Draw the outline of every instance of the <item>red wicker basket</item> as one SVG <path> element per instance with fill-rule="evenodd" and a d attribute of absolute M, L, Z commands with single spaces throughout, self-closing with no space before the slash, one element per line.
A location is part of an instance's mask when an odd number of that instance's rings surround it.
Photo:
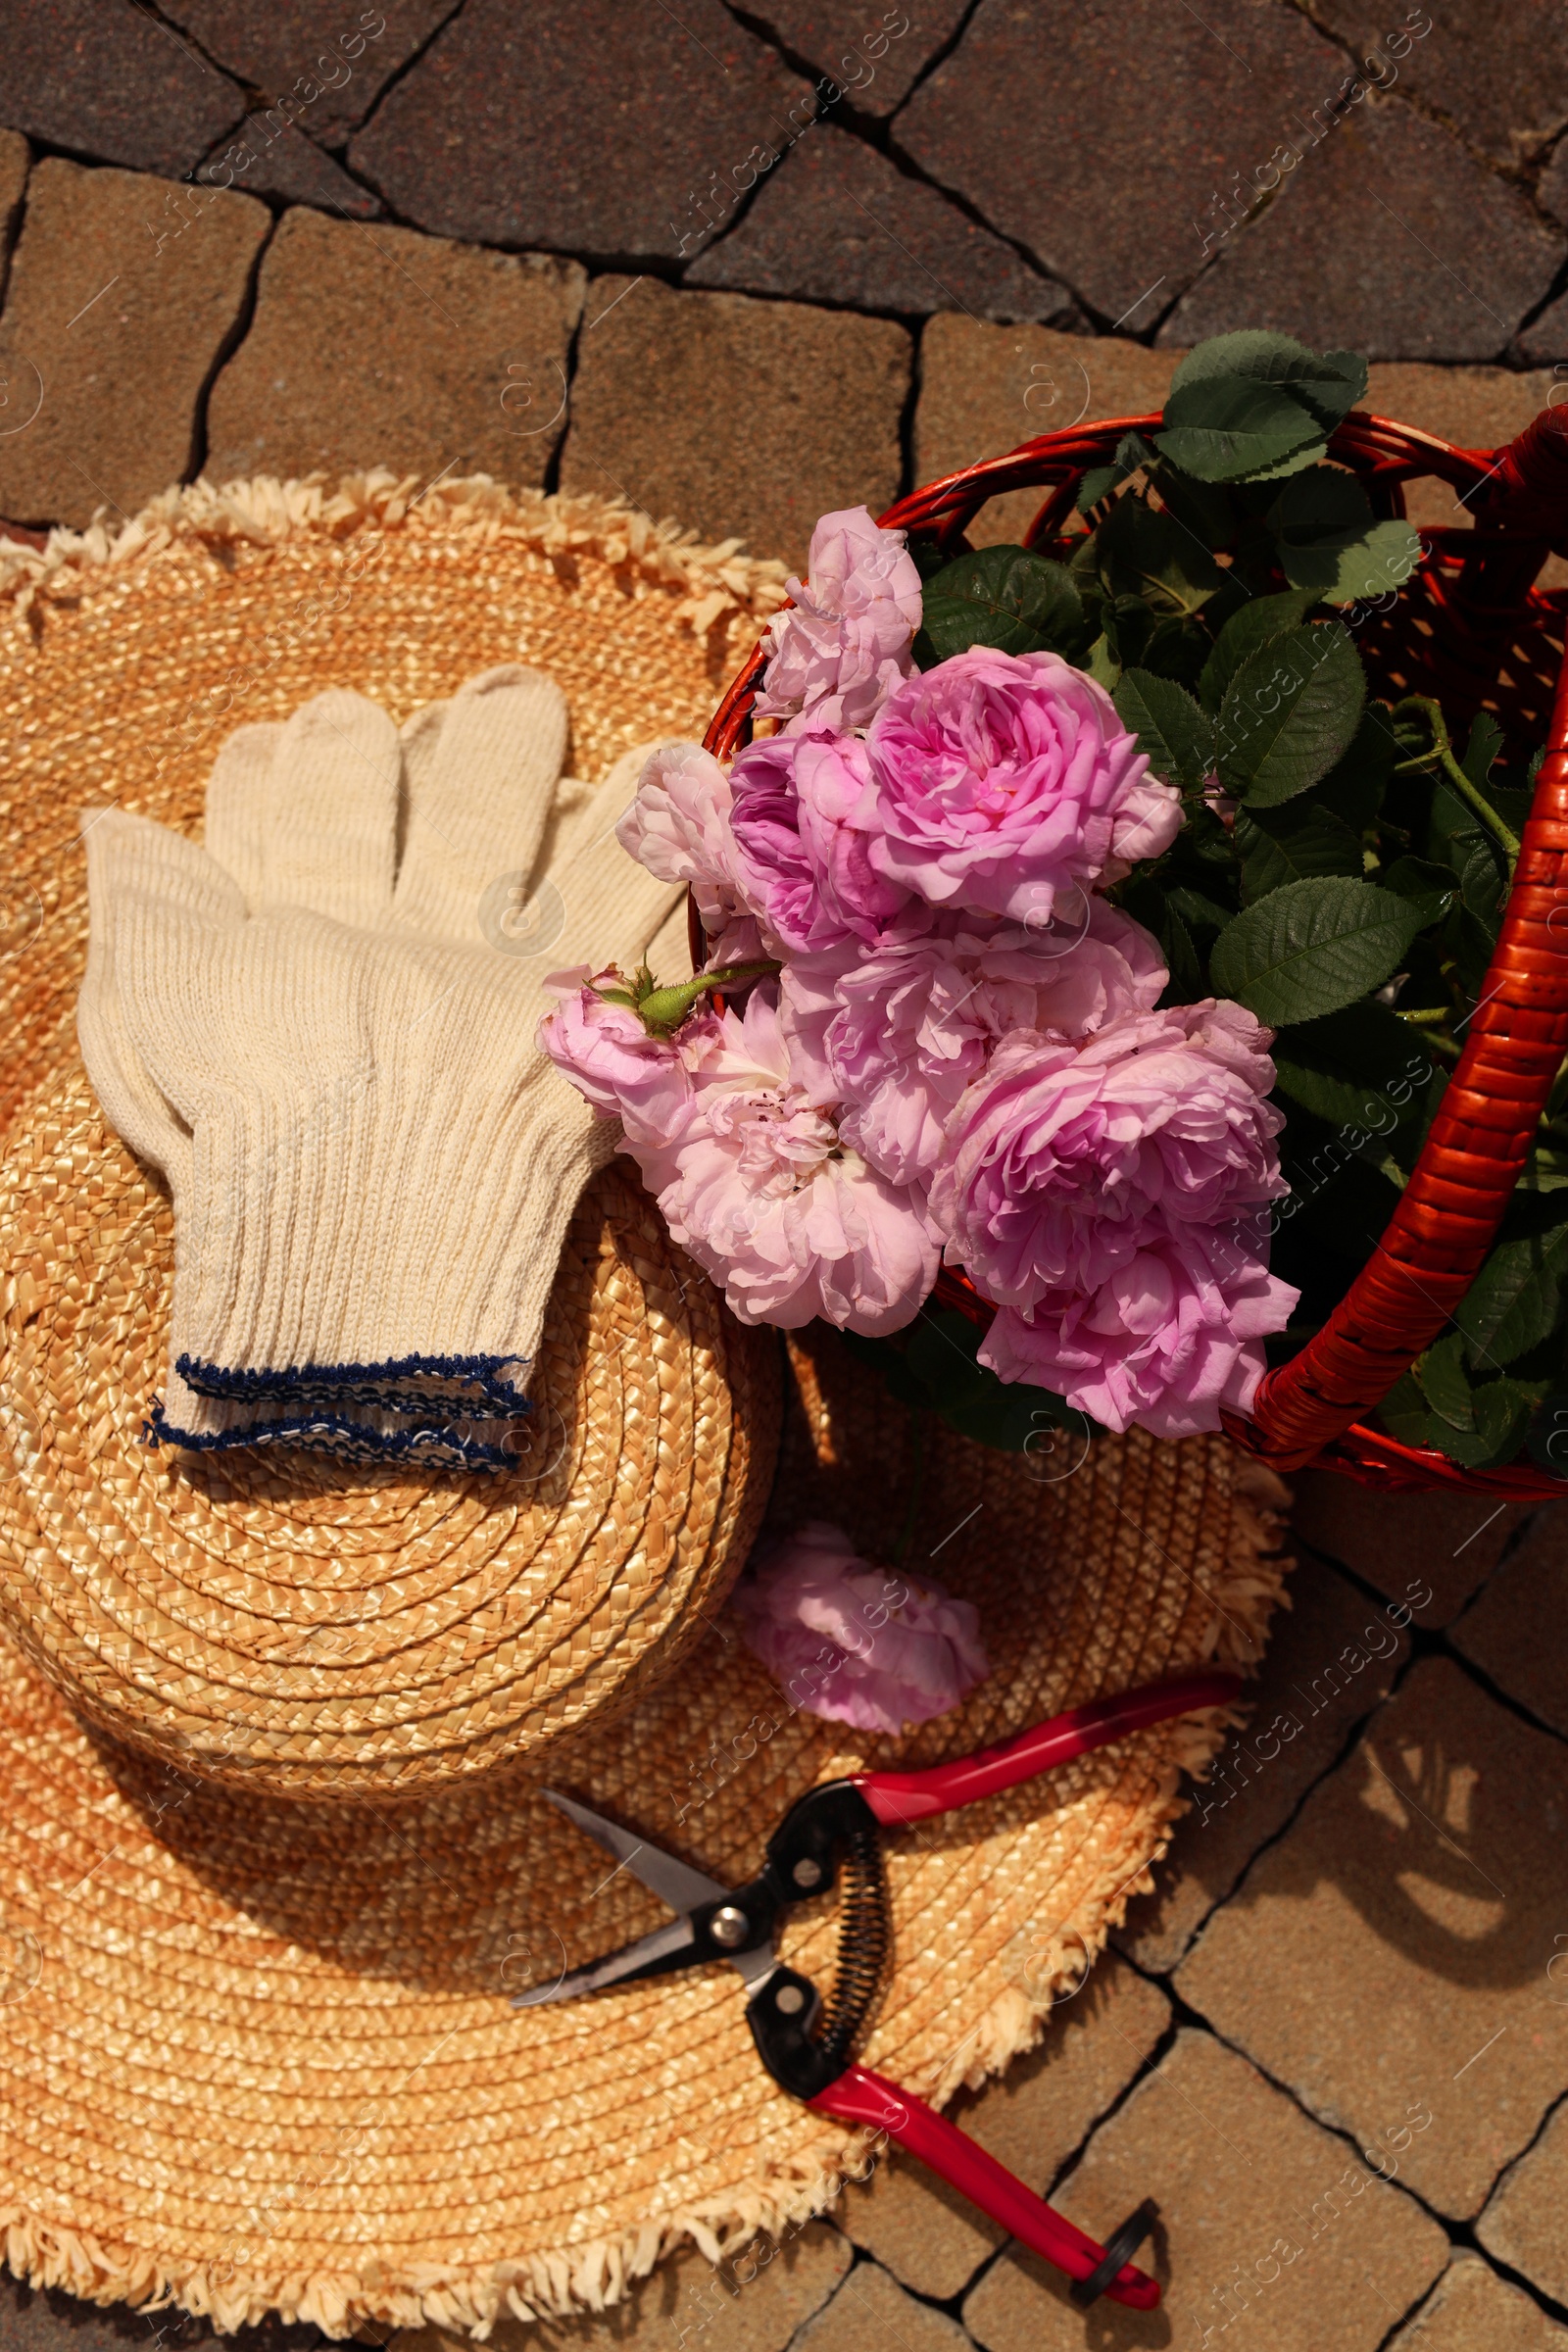
<path fill-rule="evenodd" d="M 1568 1496 L 1568 1483 L 1528 1462 L 1470 1472 L 1433 1449 L 1406 1447 L 1363 1421 L 1445 1326 L 1484 1262 L 1518 1178 L 1568 1043 L 1568 666 L 1562 653 L 1568 594 L 1535 586 L 1548 553 L 1568 550 L 1568 410 L 1546 410 L 1503 450 L 1465 450 L 1384 418 L 1353 411 L 1334 434 L 1329 455 L 1358 474 L 1379 516 L 1402 517 L 1406 480 L 1429 475 L 1449 484 L 1475 523 L 1423 530 L 1424 559 L 1389 612 L 1370 615 L 1356 632 L 1373 691 L 1392 700 L 1414 693 L 1437 695 L 1456 727 L 1487 709 L 1523 744 L 1547 743 L 1498 944 L 1458 1064 L 1402 1198 L 1378 1247 L 1325 1325 L 1289 1363 L 1266 1375 L 1250 1420 L 1228 1424 L 1238 1441 L 1281 1470 L 1320 1464 L 1383 1489 L 1446 1488 L 1523 1500 Z M 990 497 L 1027 487 L 1049 492 L 1025 538 L 1039 552 L 1062 557 L 1083 474 L 1108 463 L 1125 432 L 1158 430 L 1158 416 L 1136 416 L 1055 432 L 913 492 L 881 516 L 882 523 L 928 531 L 957 554 L 971 520 Z M 759 651 L 729 688 L 705 738 L 708 750 L 726 758 L 747 741 L 764 656 Z M 943 1271 L 937 1296 L 982 1321 L 992 1311 L 963 1276 Z"/>

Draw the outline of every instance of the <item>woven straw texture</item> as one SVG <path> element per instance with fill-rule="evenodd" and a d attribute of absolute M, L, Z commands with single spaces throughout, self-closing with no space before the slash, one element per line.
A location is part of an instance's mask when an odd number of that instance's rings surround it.
<path fill-rule="evenodd" d="M 94 2298 L 172 2296 L 231 2327 L 273 2308 L 340 2332 L 358 2320 L 482 2328 L 495 2318 L 602 2308 L 683 2236 L 712 2253 L 828 2204 L 857 2136 L 775 2091 L 755 2056 L 735 1977 L 721 1967 L 519 2014 L 506 1996 L 656 1924 L 664 1914 L 512 1771 L 394 1809 L 297 1804 L 216 1788 L 92 1743 L 46 1683 L 0 1649 L 0 1762 L 9 1797 L 0 1846 L 0 1916 L 15 1960 L 0 2017 L 0 2215 L 12 2263 L 35 2278 Z M 869 1740 L 791 1711 L 721 1614 L 691 1661 L 615 1727 L 571 1737 L 552 1757 L 549 1777 L 736 1884 L 757 1868 L 767 1831 L 807 1786 L 849 1770 L 955 1756 L 1074 1703 L 1214 1659 L 1251 1666 L 1279 1582 L 1272 1475 L 1215 1439 L 1165 1446 L 1138 1433 L 1043 1465 L 945 1437 L 926 1451 L 911 1561 L 938 1545 L 945 1582 L 977 1604 L 995 1671 L 958 1711 L 902 1740 Z M 939 2102 L 1033 2042 L 1054 1987 L 1077 1980 L 1163 1846 L 1182 1766 L 1200 1766 L 1221 1734 L 1212 1717 L 1159 1726 L 987 1803 L 888 1841 L 895 1963 L 861 2052 L 867 2063 Z M 829 1512 L 886 1557 L 920 1473 L 908 1419 L 830 1339 L 812 1340 L 790 1419 L 776 1505 L 782 1525 Z M 831 1899 L 786 1932 L 784 1956 L 826 1984 L 835 1946 Z"/>
<path fill-rule="evenodd" d="M 319 1629 L 338 1642 L 352 1709 L 315 1724 L 340 1775 L 376 1735 L 389 1642 L 333 1595 L 377 1589 L 439 1664 L 430 1691 L 495 1673 L 505 1610 L 468 1648 L 454 1559 L 471 1494 L 296 1473 L 265 1490 L 230 1471 L 172 1488 L 130 1443 L 168 1275 L 167 1218 L 157 1190 L 104 1136 L 75 1070 L 69 1016 L 86 922 L 74 807 L 110 801 L 191 825 L 218 732 L 245 717 L 282 715 L 328 677 L 378 695 L 400 718 L 480 664 L 520 656 L 562 677 L 577 722 L 576 772 L 594 777 L 627 742 L 663 730 L 695 734 L 742 640 L 777 597 L 777 572 L 579 501 L 512 500 L 485 484 L 443 488 L 410 511 L 407 489 L 379 476 L 327 498 L 298 484 L 173 494 L 115 541 L 57 537 L 43 556 L 0 554 L 20 631 L 0 653 L 14 731 L 12 818 L 25 858 L 6 1009 L 24 1046 L 9 1163 L 15 1250 L 5 1312 L 15 1367 L 12 1592 L 34 1645 L 123 1737 L 85 1726 L 29 1656 L 0 1642 L 0 2230 L 16 2272 L 99 2301 L 177 2302 L 228 2328 L 274 2311 L 343 2333 L 362 2321 L 486 2330 L 498 2318 L 603 2309 L 683 2237 L 711 2253 L 827 2206 L 859 2136 L 776 2092 L 758 2061 L 729 1970 L 671 1977 L 587 2002 L 515 2013 L 507 1996 L 657 1923 L 659 1908 L 537 1795 L 542 1758 L 354 1804 L 271 1792 Z M 681 1672 L 557 1737 L 547 1776 L 738 1884 L 790 1800 L 823 1777 L 961 1754 L 1073 1704 L 1212 1661 L 1254 1667 L 1281 1581 L 1278 1481 L 1217 1439 L 1165 1446 L 1139 1433 L 1029 1461 L 916 1427 L 830 1336 L 797 1343 L 775 1523 L 833 1516 L 873 1555 L 926 1560 L 978 1607 L 994 1672 L 957 1711 L 903 1740 L 866 1740 L 792 1710 L 717 1608 Z M 1025 2049 L 1148 1874 L 1223 1725 L 1215 1715 L 1157 1726 L 981 1806 L 888 1841 L 894 1962 L 860 2055 L 938 2103 Z M 612 1170 L 575 1227 L 559 1345 L 641 1321 L 646 1363 L 618 1391 L 623 1445 L 661 1461 L 636 1418 L 664 1408 L 669 1366 L 654 1310 L 670 1271 L 631 1184 Z M 169 1672 L 222 1622 L 260 1752 L 245 1784 L 196 1777 L 122 1740 L 153 1686 L 187 1738 L 215 1720 Z M 830 1899 L 793 1916 L 784 1955 L 826 1984 L 836 1941 Z M 710 1447 L 690 1368 L 692 1450 Z"/>
<path fill-rule="evenodd" d="M 217 745 L 241 721 L 284 716 L 327 684 L 356 686 L 403 718 L 495 661 L 522 659 L 558 679 L 572 710 L 571 771 L 595 782 L 629 744 L 697 728 L 730 646 L 777 600 L 777 569 L 688 542 L 595 501 L 512 497 L 481 481 L 444 486 L 411 509 L 411 487 L 382 474 L 322 491 L 264 482 L 172 494 L 114 541 L 57 533 L 47 552 L 0 552 L 14 624 L 0 636 L 10 833 L 17 847 L 0 1000 L 13 1038 L 3 1111 L 17 1111 L 0 1183 L 0 1418 L 12 1479 L 0 1521 L 0 1604 L 36 1660 L 95 1721 L 192 1769 L 299 1795 L 393 1795 L 533 1751 L 672 1667 L 743 1561 L 766 1494 L 777 1432 L 777 1340 L 737 1326 L 624 1170 L 606 1171 L 578 1211 L 550 1310 L 523 1469 L 498 1479 L 425 1478 L 249 1453 L 192 1462 L 140 1442 L 166 1364 L 172 1232 L 161 1191 L 102 1124 L 76 1057 L 73 1015 L 87 933 L 81 813 L 116 805 L 194 832 Z"/>

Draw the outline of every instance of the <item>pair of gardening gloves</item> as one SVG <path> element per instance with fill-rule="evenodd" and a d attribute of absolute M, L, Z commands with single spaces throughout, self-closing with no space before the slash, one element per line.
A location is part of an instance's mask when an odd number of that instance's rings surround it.
<path fill-rule="evenodd" d="M 478 675 L 399 729 L 374 701 L 338 689 L 318 696 L 285 723 L 245 725 L 223 745 L 207 787 L 205 847 L 143 817 L 111 810 L 86 826 L 91 940 L 77 1021 L 82 1054 L 104 1112 L 129 1147 L 164 1172 L 173 1200 L 175 1263 L 170 1372 L 150 1434 L 178 1446 L 290 1446 L 354 1459 L 504 1470 L 517 1461 L 527 1385 L 563 1239 L 582 1187 L 616 1142 L 536 1046 L 546 973 L 564 965 L 678 961 L 678 895 L 631 860 L 613 837 L 644 755 L 630 753 L 596 789 L 562 776 L 568 718 L 562 692 L 543 675 L 510 664 Z"/>

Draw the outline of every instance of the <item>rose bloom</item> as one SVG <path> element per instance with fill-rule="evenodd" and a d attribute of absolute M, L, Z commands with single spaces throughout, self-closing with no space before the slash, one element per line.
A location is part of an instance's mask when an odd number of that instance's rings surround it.
<path fill-rule="evenodd" d="M 858 1554 L 845 1532 L 824 1522 L 812 1522 L 765 1555 L 733 1593 L 748 1644 L 803 1710 L 869 1732 L 891 1734 L 948 1712 L 990 1672 L 973 1604 L 954 1598 L 932 1578 L 877 1568 Z"/>
<path fill-rule="evenodd" d="M 869 1337 L 891 1332 L 912 1320 L 936 1277 L 937 1250 L 919 1201 L 893 1186 L 841 1142 L 834 1122 L 792 1069 L 773 989 L 758 986 L 740 1016 L 732 1008 L 684 1025 L 679 1035 L 692 1088 L 692 1103 L 669 1151 L 648 1151 L 627 1131 L 674 1238 L 713 1277 L 739 1320 L 797 1328 L 817 1317 Z"/>
<path fill-rule="evenodd" d="M 911 641 L 921 622 L 922 601 L 919 576 L 901 530 L 880 530 L 864 506 L 823 514 L 813 530 L 808 559 L 809 585 L 792 577 L 786 584 L 795 609 L 775 615 L 767 632 L 771 651 L 756 714 L 785 719 L 790 732 L 812 723 L 847 732 L 864 726 L 911 667 Z"/>
<path fill-rule="evenodd" d="M 840 1134 L 883 1173 L 899 1184 L 927 1184 L 939 1157 L 948 1121 L 964 1091 L 981 1076 L 996 1041 L 1015 1030 L 1027 1029 L 1056 1040 L 1086 1038 L 1119 1016 L 1152 1010 L 1169 977 L 1152 934 L 1101 898 L 1080 896 L 1075 921 L 1038 930 L 982 917 L 941 916 L 930 933 L 866 954 L 856 949 L 802 957 L 781 975 L 782 1012 L 796 1061 L 826 1100 L 840 1100 Z"/>
<path fill-rule="evenodd" d="M 912 907 L 918 924 L 928 919 L 909 893 L 878 872 L 872 862 L 873 797 L 866 749 L 857 738 L 810 732 L 776 737 L 747 746 L 736 758 L 731 772 L 732 866 L 747 902 L 788 955 L 837 947 L 854 940 L 875 942 Z"/>
<path fill-rule="evenodd" d="M 591 975 L 586 965 L 547 975 L 545 988 L 559 999 L 556 1007 L 541 1019 L 537 1033 L 540 1048 L 601 1116 L 621 1118 L 630 1147 L 668 1148 L 683 1130 L 693 1108 L 693 1090 L 681 1044 L 652 1036 L 632 1007 L 607 1002 L 597 991 L 607 987 L 625 988 L 623 977 L 612 967 Z"/>
<path fill-rule="evenodd" d="M 879 872 L 936 906 L 956 904 L 1036 923 L 1051 921 L 1058 896 L 1116 878 L 1169 847 L 1182 821 L 1179 794 L 1149 773 L 1149 763 L 1102 687 L 1052 652 L 1013 656 L 977 646 L 902 684 L 877 712 L 866 739 L 875 784 L 871 859 Z"/>
<path fill-rule="evenodd" d="M 930 1193 L 931 1213 L 947 1239 L 949 1259 L 963 1264 L 991 1300 L 1027 1311 L 1054 1291 L 1093 1294 L 1137 1252 L 1149 1230 L 1202 1230 L 1232 1223 L 1286 1192 L 1273 1145 L 1284 1118 L 1265 1099 L 1274 1081 L 1266 1031 L 1238 1004 L 1209 1001 L 1113 1019 L 1079 1048 L 1025 1030 L 1004 1037 L 952 1115 Z"/>
<path fill-rule="evenodd" d="M 1263 1339 L 1284 1328 L 1299 1294 L 1267 1271 L 1259 1220 L 1225 1231 L 1187 1227 L 1161 1234 L 1152 1229 L 1093 1293 L 1046 1292 L 1027 1314 L 1001 1308 L 979 1350 L 980 1359 L 1002 1378 L 1049 1388 L 1109 1429 L 1120 1433 L 1134 1422 L 1161 1438 L 1179 1438 L 1220 1428 L 1222 1408 L 1247 1413 L 1264 1369 Z"/>
<path fill-rule="evenodd" d="M 633 802 L 614 827 L 621 846 L 659 880 L 690 885 L 706 932 L 713 940 L 749 914 L 734 867 L 734 847 L 730 829 L 731 778 L 715 759 L 699 745 L 678 741 L 656 749 L 643 766 Z"/>

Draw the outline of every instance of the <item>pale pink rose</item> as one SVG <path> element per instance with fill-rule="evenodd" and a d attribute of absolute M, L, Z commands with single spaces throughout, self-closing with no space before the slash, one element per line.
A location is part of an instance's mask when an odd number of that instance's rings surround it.
<path fill-rule="evenodd" d="M 853 939 L 875 941 L 912 906 L 918 923 L 929 918 L 908 892 L 876 871 L 869 857 L 874 813 L 865 747 L 855 738 L 809 732 L 754 742 L 738 755 L 731 770 L 732 865 L 746 899 L 788 955 L 835 946 Z"/>
<path fill-rule="evenodd" d="M 789 1699 L 807 1712 L 868 1732 L 893 1734 L 950 1711 L 992 1671 L 979 1637 L 978 1613 L 970 1602 L 954 1599 L 936 1580 L 902 1570 L 877 1568 L 857 1553 L 847 1534 L 825 1522 L 813 1522 L 761 1557 L 733 1594 L 748 1644 L 780 1684 Z"/>
<path fill-rule="evenodd" d="M 739 1320 L 797 1328 L 817 1317 L 870 1337 L 900 1329 L 913 1318 L 936 1277 L 936 1249 L 919 1199 L 893 1186 L 841 1143 L 835 1124 L 794 1072 L 778 1018 L 775 990 L 764 984 L 753 991 L 742 1015 L 729 1008 L 695 1037 L 687 1054 L 694 1102 L 671 1154 L 643 1162 L 672 1235 L 719 1284 Z"/>
<path fill-rule="evenodd" d="M 771 653 L 755 711 L 789 721 L 789 731 L 817 722 L 843 731 L 865 727 L 888 695 L 910 670 L 912 640 L 921 623 L 922 600 L 919 576 L 901 530 L 880 530 L 864 507 L 823 514 L 813 530 L 808 561 L 809 584 L 791 577 L 786 586 L 795 608 L 775 615 L 767 632 Z"/>
<path fill-rule="evenodd" d="M 875 785 L 872 860 L 881 873 L 938 906 L 956 904 L 1040 924 L 1052 920 L 1058 897 L 1121 877 L 1137 860 L 1163 853 L 1181 825 L 1180 795 L 1157 779 L 1102 687 L 1052 652 L 1007 655 L 976 646 L 906 681 L 883 704 L 866 736 Z"/>
<path fill-rule="evenodd" d="M 555 1008 L 541 1019 L 537 1033 L 539 1046 L 601 1116 L 621 1118 L 629 1145 L 668 1147 L 682 1131 L 692 1111 L 693 1090 L 681 1043 L 651 1036 L 634 1008 L 606 1002 L 598 989 L 625 987 L 619 972 L 610 968 L 594 974 L 582 966 L 548 975 L 544 986 L 559 1000 Z M 699 1023 L 717 1024 L 711 1011 L 697 1016 Z"/>
<path fill-rule="evenodd" d="M 1152 1010 L 1169 979 L 1155 941 L 1144 928 L 1098 897 L 1079 898 L 1075 931 L 1064 921 L 1043 932 L 982 916 L 946 915 L 927 934 L 865 954 L 855 947 L 798 958 L 781 975 L 781 1009 L 795 1061 L 825 1101 L 838 1100 L 842 1136 L 896 1184 L 928 1184 L 940 1154 L 948 1121 L 964 1091 L 980 1077 L 994 1044 L 1013 1030 L 1028 1029 L 1057 1040 L 1081 1040 L 1123 1015 Z"/>
<path fill-rule="evenodd" d="M 1220 1429 L 1222 1408 L 1247 1413 L 1264 1369 L 1263 1339 L 1285 1327 L 1299 1294 L 1267 1271 L 1255 1224 L 1224 1232 L 1183 1228 L 1162 1235 L 1151 1229 L 1136 1250 L 1088 1295 L 1063 1289 L 1043 1294 L 1029 1313 L 1001 1308 L 980 1348 L 980 1360 L 1004 1380 L 1049 1388 L 1109 1430 L 1121 1432 L 1134 1423 L 1164 1439 Z"/>
<path fill-rule="evenodd" d="M 1093 1295 L 1156 1233 L 1229 1225 L 1286 1192 L 1273 1146 L 1284 1117 L 1265 1100 L 1274 1082 L 1266 1032 L 1239 1005 L 1209 1001 L 1113 1019 L 1079 1048 L 1019 1030 L 999 1043 L 985 1071 L 954 1109 L 931 1186 L 930 1212 L 947 1238 L 949 1261 L 961 1263 L 993 1301 L 1028 1311 L 1053 1290 Z"/>
<path fill-rule="evenodd" d="M 735 871 L 730 820 L 731 778 L 715 759 L 699 745 L 679 741 L 655 750 L 643 766 L 633 802 L 614 828 L 621 846 L 659 880 L 690 885 L 707 934 L 715 939 L 748 911 Z"/>

